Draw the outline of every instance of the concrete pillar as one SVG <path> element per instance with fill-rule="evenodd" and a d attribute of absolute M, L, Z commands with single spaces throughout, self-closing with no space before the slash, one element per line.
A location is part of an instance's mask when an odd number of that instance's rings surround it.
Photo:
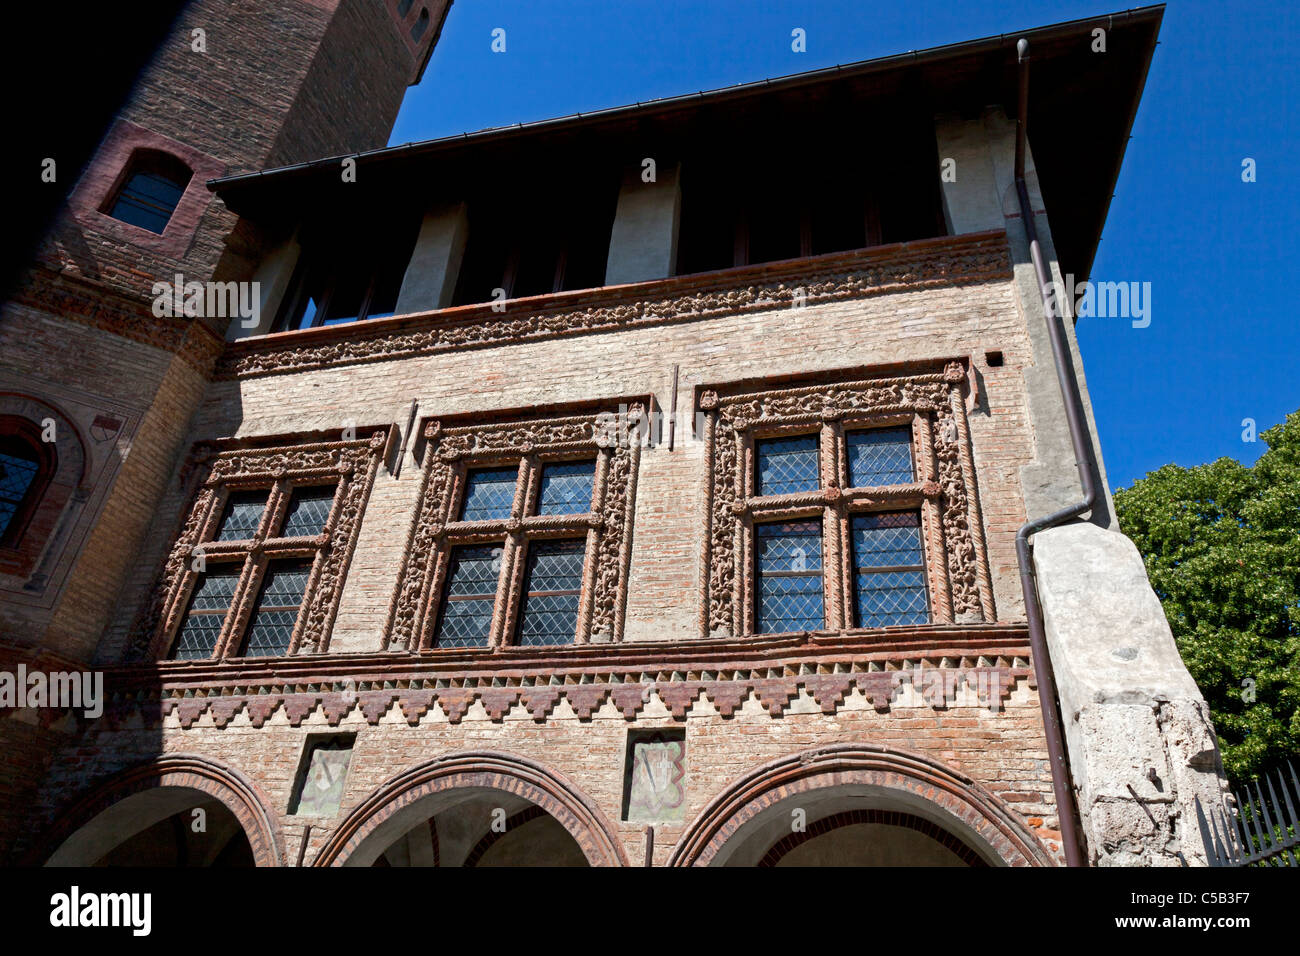
<path fill-rule="evenodd" d="M 259 311 L 256 323 L 247 327 L 240 318 L 231 319 L 225 337 L 230 341 L 269 332 L 286 295 L 289 294 L 291 282 L 301 254 L 301 248 L 295 235 L 275 247 L 262 259 L 253 274 L 252 281 L 259 283 L 258 295 Z"/>
<path fill-rule="evenodd" d="M 611 236 L 605 283 L 611 285 L 665 278 L 674 274 L 676 259 L 681 200 L 679 164 L 657 166 L 655 182 L 643 182 L 641 164 L 627 170 L 620 191 Z"/>
<path fill-rule="evenodd" d="M 942 171 L 951 169 L 952 182 L 947 175 L 941 177 L 941 184 L 945 218 L 949 234 L 955 235 L 1004 228 L 1004 221 L 984 122 L 980 119 L 968 120 L 949 114 L 943 114 L 935 117 L 936 138 Z"/>
<path fill-rule="evenodd" d="M 1208 865 L 1196 811 L 1197 798 L 1206 810 L 1221 807 L 1227 789 L 1208 706 L 1182 662 L 1160 602 L 1152 590 L 1136 546 L 1124 536 L 1082 522 L 1041 532 L 1034 539 L 1035 564 L 1048 644 L 1058 690 L 1072 774 L 1092 865 L 1151 866 Z"/>
<path fill-rule="evenodd" d="M 466 204 L 461 202 L 432 208 L 424 217 L 416 243 L 398 295 L 396 314 L 404 314 L 431 311 L 450 306 L 464 254 L 469 225 Z"/>

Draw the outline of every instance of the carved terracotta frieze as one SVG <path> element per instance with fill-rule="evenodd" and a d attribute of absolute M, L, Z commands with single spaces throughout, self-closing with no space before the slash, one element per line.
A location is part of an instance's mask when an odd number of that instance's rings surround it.
<path fill-rule="evenodd" d="M 154 596 L 135 625 L 129 656 L 134 659 L 154 659 L 166 655 L 182 623 L 197 582 L 210 561 L 227 561 L 242 569 L 214 654 L 224 658 L 236 654 L 240 635 L 247 625 L 268 563 L 281 557 L 310 561 L 310 571 L 290 643 L 289 654 L 326 651 L 367 499 L 391 437 L 389 428 L 372 428 L 351 439 L 256 447 L 222 447 L 232 443 L 198 444 L 182 470 L 182 481 L 193 489 L 180 531 L 163 568 Z M 311 537 L 277 538 L 295 488 L 322 485 L 334 491 L 321 532 Z M 247 540 L 233 543 L 216 540 L 229 495 L 249 488 L 267 491 L 266 515 Z"/>
<path fill-rule="evenodd" d="M 826 630 L 853 628 L 851 563 L 847 556 L 851 515 L 903 509 L 919 511 L 931 621 L 937 624 L 993 622 L 996 618 L 979 509 L 963 393 L 968 379 L 964 363 L 953 361 L 940 369 L 899 376 L 832 381 L 798 387 L 717 388 L 701 391 L 709 474 L 706 507 L 710 525 L 703 541 L 700 630 L 703 637 L 753 634 L 755 627 L 754 521 L 813 516 L 823 519 L 825 546 L 824 587 Z M 849 429 L 904 426 L 910 430 L 915 476 L 911 483 L 874 488 L 850 488 L 844 453 L 844 436 Z M 811 433 L 819 435 L 820 489 L 773 498 L 755 494 L 755 436 Z"/>
<path fill-rule="evenodd" d="M 519 618 L 526 552 L 530 541 L 570 538 L 585 542 L 575 644 L 621 641 L 630 555 L 636 474 L 640 450 L 640 425 L 650 401 L 641 401 L 591 413 L 542 418 L 533 413 L 525 420 L 480 421 L 432 420 L 426 421 L 423 484 L 386 631 L 389 649 L 425 650 L 435 646 L 435 631 L 453 549 L 460 545 L 487 544 L 497 548 L 501 568 L 487 644 L 493 648 L 511 644 Z M 542 470 L 548 462 L 595 461 L 589 510 L 578 514 L 538 514 L 537 499 Z M 474 521 L 459 520 L 471 469 L 485 467 L 518 468 L 516 495 L 509 517 Z"/>
<path fill-rule="evenodd" d="M 231 345 L 217 368 L 216 377 L 226 379 L 288 373 L 355 363 L 396 359 L 504 344 L 711 318 L 717 316 L 787 307 L 797 301 L 807 304 L 857 299 L 909 290 L 1007 278 L 1011 273 L 1005 234 L 989 232 L 917 241 L 779 263 L 724 270 L 714 274 L 673 278 L 608 289 L 585 290 L 510 302 L 504 315 L 493 305 L 477 305 L 239 341 Z"/>

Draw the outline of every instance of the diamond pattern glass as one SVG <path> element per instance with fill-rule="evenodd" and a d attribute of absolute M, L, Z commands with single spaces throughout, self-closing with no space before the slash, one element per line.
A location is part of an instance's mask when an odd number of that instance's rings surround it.
<path fill-rule="evenodd" d="M 305 561 L 272 562 L 267 569 L 260 594 L 248 629 L 243 655 L 248 657 L 284 655 L 288 652 L 303 596 L 307 585 L 312 563 Z"/>
<path fill-rule="evenodd" d="M 297 488 L 293 491 L 281 537 L 315 536 L 323 531 L 331 509 L 336 490 L 334 485 Z"/>
<path fill-rule="evenodd" d="M 514 468 L 476 470 L 469 472 L 466 485 L 465 499 L 460 521 L 477 521 L 510 518 L 512 510 L 518 470 Z"/>
<path fill-rule="evenodd" d="M 530 543 L 517 643 L 522 646 L 536 646 L 569 644 L 574 642 L 585 553 L 585 542 L 580 540 L 553 541 L 548 540 Z"/>
<path fill-rule="evenodd" d="M 596 463 L 592 461 L 545 464 L 542 469 L 539 508 L 539 515 L 578 514 L 589 512 L 591 505 Z"/>
<path fill-rule="evenodd" d="M 4 534 L 11 520 L 16 513 L 39 469 L 39 463 L 33 458 L 20 457 L 11 453 L 0 453 L 0 537 Z"/>
<path fill-rule="evenodd" d="M 777 495 L 816 490 L 820 487 L 818 460 L 818 438 L 814 435 L 760 440 L 755 443 L 757 466 L 757 495 Z"/>
<path fill-rule="evenodd" d="M 908 427 L 849 432 L 846 436 L 850 487 L 858 488 L 912 483 L 915 479 L 911 451 L 911 433 Z"/>
<path fill-rule="evenodd" d="M 252 538 L 258 527 L 269 494 L 266 490 L 232 492 L 227 501 L 216 540 L 221 541 L 242 540 Z"/>
<path fill-rule="evenodd" d="M 196 584 L 186 618 L 175 640 L 171 657 L 180 660 L 204 659 L 212 657 L 242 570 L 242 565 L 226 565 L 213 568 L 202 574 Z"/>
<path fill-rule="evenodd" d="M 919 515 L 916 511 L 853 516 L 851 522 L 857 626 L 868 627 L 929 623 L 929 610 L 923 563 Z"/>
<path fill-rule="evenodd" d="M 441 648 L 487 647 L 498 582 L 502 549 L 500 545 L 489 547 L 458 547 L 452 551 L 442 612 L 434 645 Z"/>
<path fill-rule="evenodd" d="M 825 625 L 823 596 L 821 523 L 818 519 L 757 525 L 756 536 L 757 633 L 781 633 L 822 629 Z"/>

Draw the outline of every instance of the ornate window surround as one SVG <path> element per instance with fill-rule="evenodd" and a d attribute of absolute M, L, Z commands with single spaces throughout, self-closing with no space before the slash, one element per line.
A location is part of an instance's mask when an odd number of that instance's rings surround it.
<path fill-rule="evenodd" d="M 456 546 L 505 542 L 487 648 L 457 650 L 461 654 L 491 653 L 511 646 L 523 595 L 527 540 L 585 536 L 586 547 L 575 644 L 618 642 L 622 639 L 633 523 L 637 467 L 648 414 L 654 407 L 653 397 L 634 397 L 544 408 L 426 419 L 424 423 L 423 484 L 386 630 L 389 650 L 431 651 L 451 552 Z M 577 515 L 536 515 L 542 465 L 552 462 L 595 458 L 596 468 L 590 512 Z M 520 473 L 510 517 L 496 520 L 456 521 L 470 468 L 519 467 Z"/>
<path fill-rule="evenodd" d="M 178 536 L 164 565 L 154 596 L 136 624 L 130 655 L 137 659 L 156 660 L 166 655 L 181 625 L 200 572 L 195 559 L 201 554 L 208 566 L 225 555 L 245 563 L 213 655 L 215 660 L 233 656 L 252 615 L 260 582 L 271 559 L 312 557 L 312 567 L 288 654 L 318 653 L 327 650 L 329 637 L 360 527 L 361 518 L 380 464 L 386 459 L 395 434 L 392 425 L 356 429 L 357 437 L 345 439 L 341 430 L 305 436 L 207 442 L 196 444 L 182 472 L 182 482 L 191 488 Z M 268 538 L 268 530 L 281 526 L 295 486 L 317 485 L 331 481 L 339 483 L 323 532 L 311 538 Z M 232 491 L 271 489 L 260 527 L 251 540 L 237 542 L 215 541 L 227 500 Z"/>
<path fill-rule="evenodd" d="M 919 509 L 933 624 L 992 622 L 996 620 L 966 414 L 968 363 L 962 359 L 891 368 L 851 369 L 788 381 L 743 382 L 698 389 L 698 405 L 705 413 L 708 528 L 703 540 L 700 629 L 703 638 L 753 634 L 755 621 L 754 522 L 816 516 L 822 519 L 826 631 L 853 630 L 849 519 L 854 513 Z M 849 488 L 843 437 L 847 429 L 910 426 L 917 473 L 914 483 L 880 488 Z M 821 490 L 764 498 L 754 494 L 754 439 L 807 432 L 820 430 Z"/>

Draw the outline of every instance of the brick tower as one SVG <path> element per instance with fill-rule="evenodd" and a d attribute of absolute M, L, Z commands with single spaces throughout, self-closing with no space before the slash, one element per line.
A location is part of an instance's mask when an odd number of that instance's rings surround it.
<path fill-rule="evenodd" d="M 175 475 L 177 452 L 226 334 L 221 320 L 154 314 L 155 283 L 240 280 L 268 237 L 224 207 L 207 188 L 207 180 L 244 171 L 384 147 L 407 86 L 418 81 L 439 34 L 449 0 L 195 0 L 189 3 L 133 88 L 78 181 L 68 183 L 61 213 L 0 315 L 0 486 L 0 655 L 8 672 L 21 663 L 50 671 L 87 665 L 163 489 Z M 0 859 L 11 844 L 15 807 L 22 807 L 59 736 L 57 729 L 26 723 L 19 714 L 0 723 L 9 769 L 0 779 Z"/>

